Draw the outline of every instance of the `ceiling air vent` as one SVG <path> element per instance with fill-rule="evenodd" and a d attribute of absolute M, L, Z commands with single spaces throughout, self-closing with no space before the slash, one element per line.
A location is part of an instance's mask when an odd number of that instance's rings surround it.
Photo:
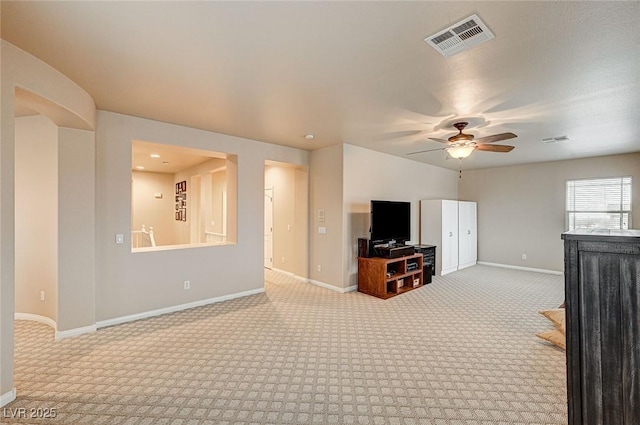
<path fill-rule="evenodd" d="M 568 136 L 564 135 L 564 136 L 553 137 L 542 139 L 541 142 L 545 144 L 555 143 L 568 141 L 569 140 Z"/>
<path fill-rule="evenodd" d="M 431 36 L 425 38 L 425 41 L 445 57 L 449 57 L 473 47 L 486 41 L 492 40 L 495 36 L 476 14 L 475 14 Z"/>

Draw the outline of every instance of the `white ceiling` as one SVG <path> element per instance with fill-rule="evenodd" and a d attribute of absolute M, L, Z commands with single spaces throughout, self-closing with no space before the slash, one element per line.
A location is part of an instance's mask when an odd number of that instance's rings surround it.
<path fill-rule="evenodd" d="M 511 130 L 520 137 L 502 143 L 517 147 L 510 153 L 475 152 L 462 163 L 468 169 L 640 151 L 640 2 L 249 2 L 1 2 L 2 37 L 60 70 L 90 93 L 99 108 L 309 150 L 343 142 L 454 169 L 459 165 L 440 151 L 406 157 L 409 152 L 443 146 L 426 138 L 452 136 L 456 130 L 443 128 L 442 123 L 470 117 L 472 124 L 466 131 L 479 137 Z M 495 39 L 449 58 L 442 57 L 422 39 L 476 12 L 495 35 Z M 568 135 L 569 142 L 542 145 L 540 139 Z M 303 137 L 309 132 L 316 136 L 311 142 Z"/>

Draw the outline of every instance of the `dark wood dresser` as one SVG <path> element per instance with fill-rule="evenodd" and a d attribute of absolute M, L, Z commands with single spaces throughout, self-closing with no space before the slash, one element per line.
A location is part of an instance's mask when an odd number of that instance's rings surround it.
<path fill-rule="evenodd" d="M 567 380 L 569 425 L 640 425 L 640 230 L 577 230 L 564 233 L 565 276 L 567 359 Z"/>

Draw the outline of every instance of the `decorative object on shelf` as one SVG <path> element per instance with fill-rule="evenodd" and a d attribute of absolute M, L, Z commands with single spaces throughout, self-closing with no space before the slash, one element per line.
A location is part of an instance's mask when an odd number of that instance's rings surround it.
<path fill-rule="evenodd" d="M 187 181 L 182 181 L 177 183 L 176 184 L 175 207 L 175 221 L 187 221 Z"/>

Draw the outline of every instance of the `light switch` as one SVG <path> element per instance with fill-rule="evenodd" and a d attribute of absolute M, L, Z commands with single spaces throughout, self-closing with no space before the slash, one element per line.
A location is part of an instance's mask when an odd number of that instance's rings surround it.
<path fill-rule="evenodd" d="M 115 236 L 115 240 L 116 244 L 123 244 L 124 242 L 124 235 L 122 234 L 116 234 Z"/>

